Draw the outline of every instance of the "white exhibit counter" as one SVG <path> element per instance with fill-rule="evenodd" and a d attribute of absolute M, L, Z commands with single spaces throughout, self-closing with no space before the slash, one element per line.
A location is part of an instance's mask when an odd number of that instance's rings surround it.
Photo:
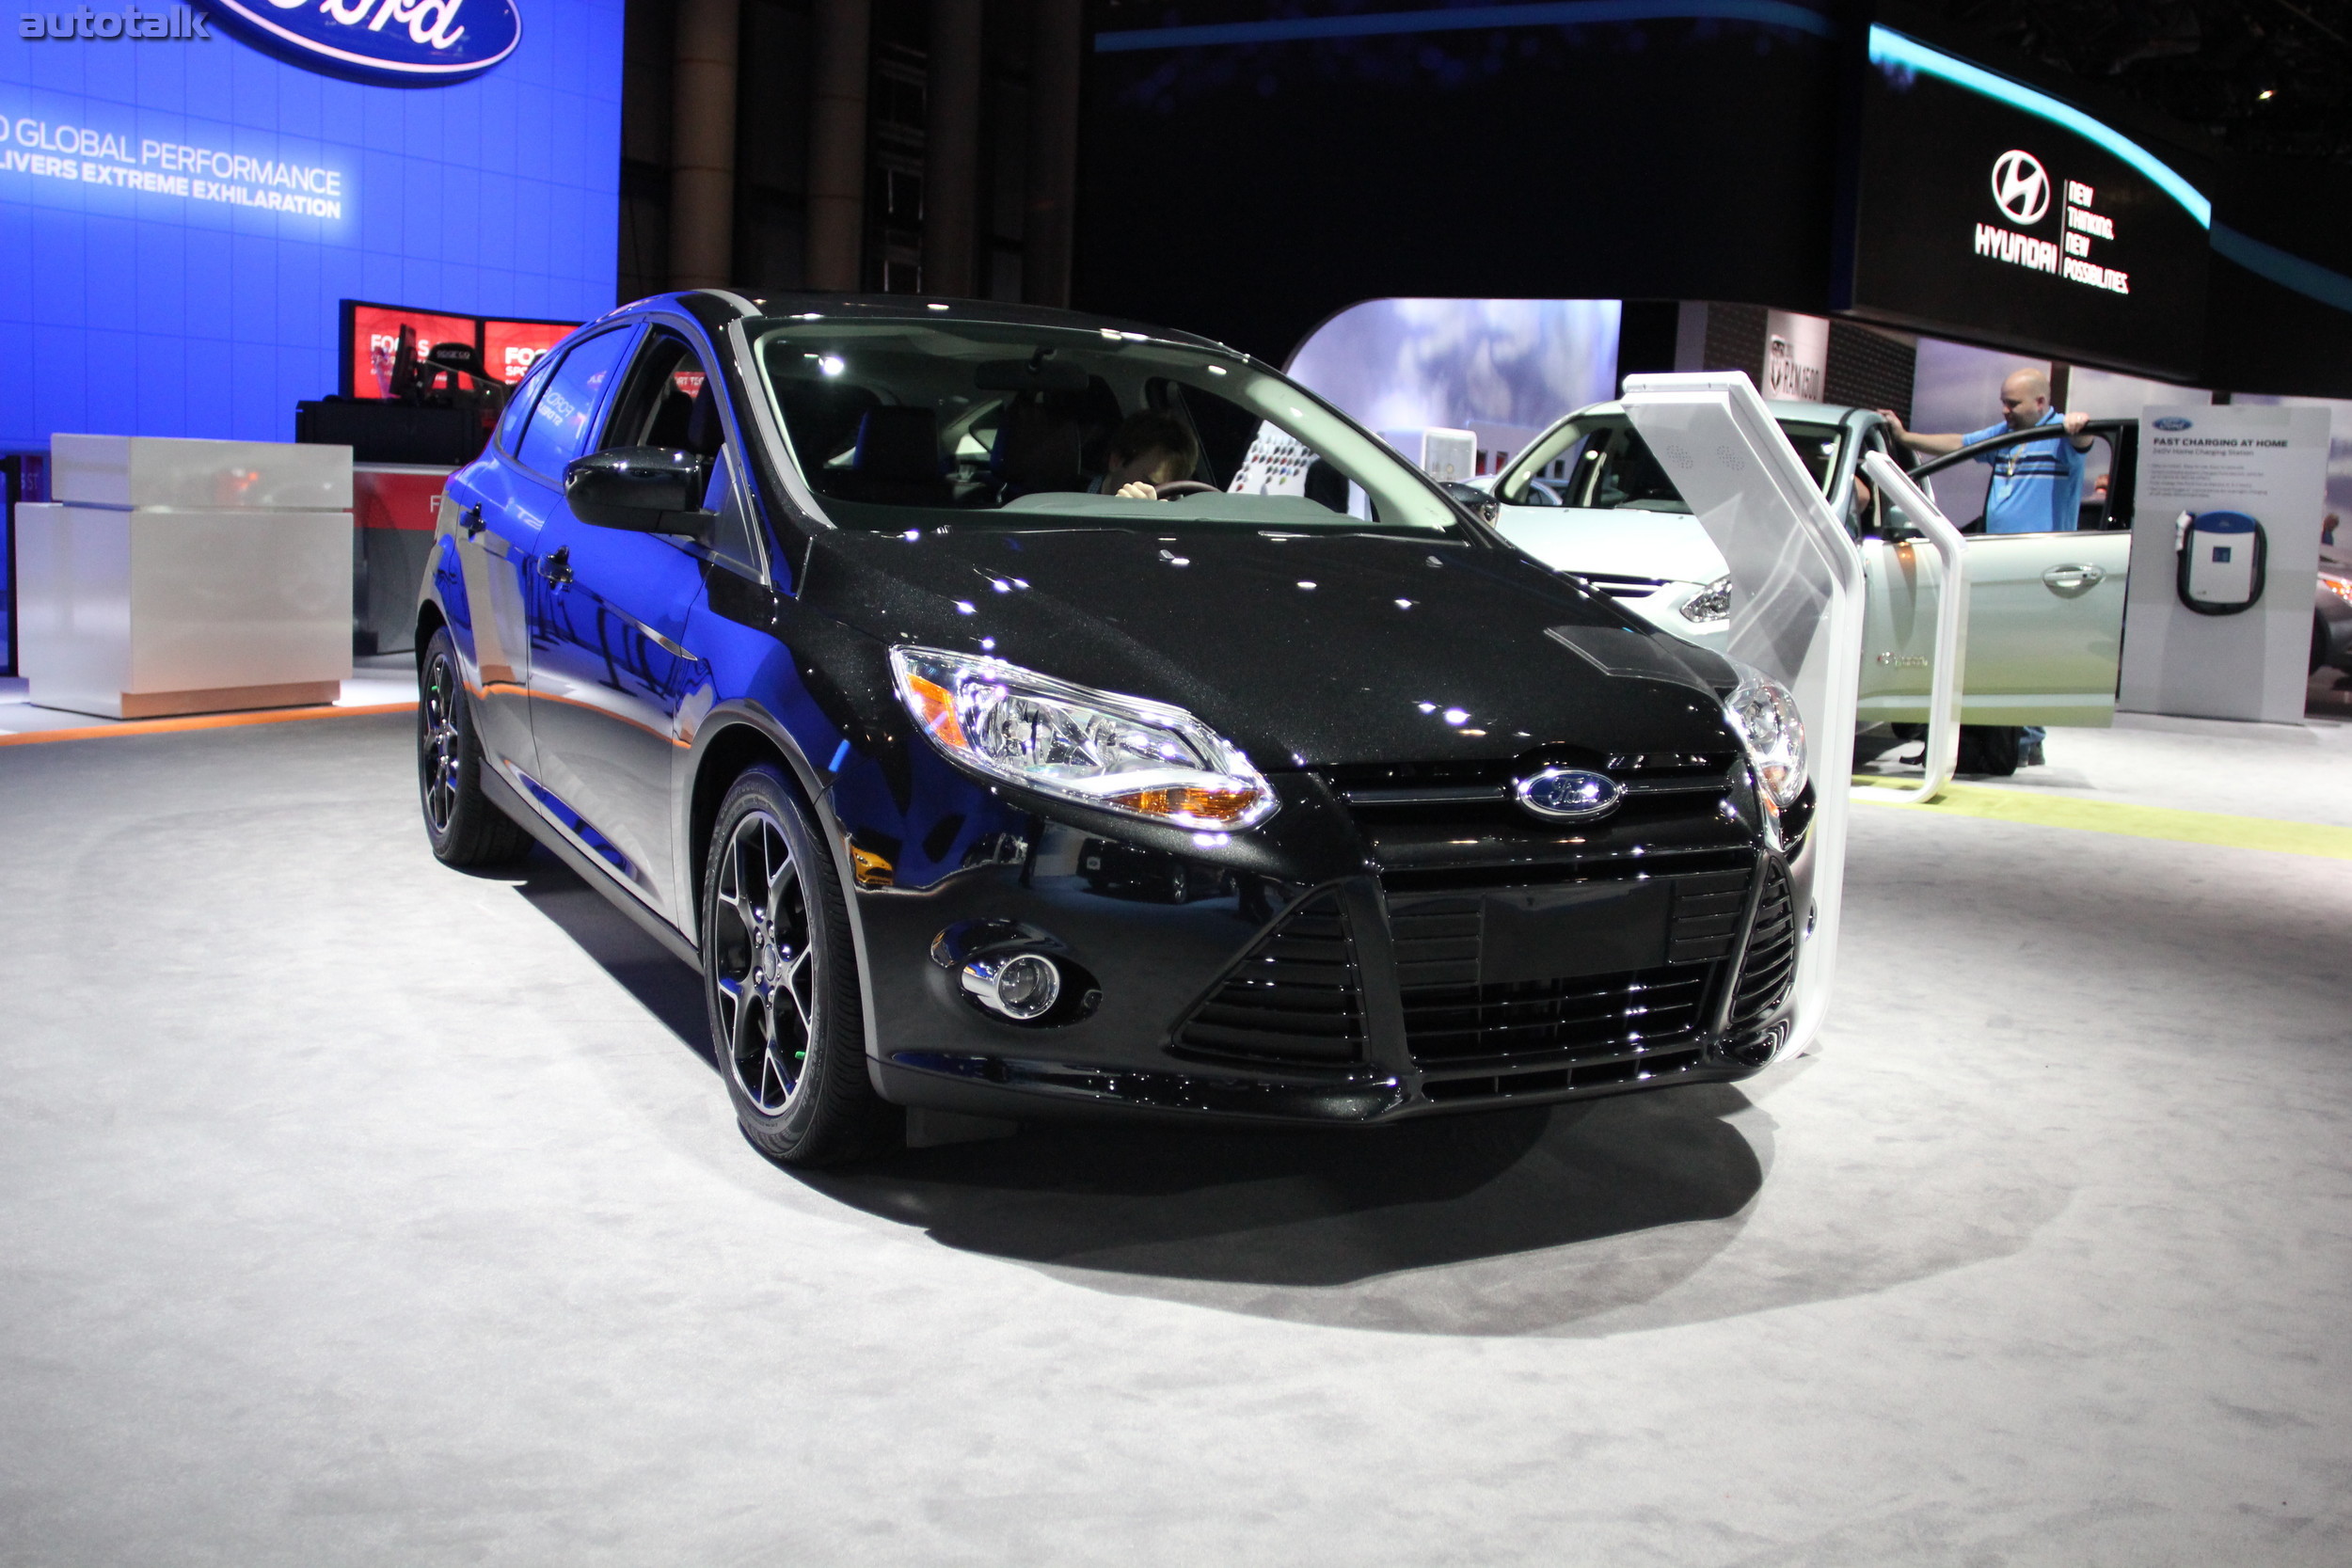
<path fill-rule="evenodd" d="M 60 435 L 52 437 L 51 502 L 20 504 L 16 523 L 21 667 L 35 705 L 119 720 L 333 702 L 352 672 L 353 487 L 350 448 L 284 443 Z"/>

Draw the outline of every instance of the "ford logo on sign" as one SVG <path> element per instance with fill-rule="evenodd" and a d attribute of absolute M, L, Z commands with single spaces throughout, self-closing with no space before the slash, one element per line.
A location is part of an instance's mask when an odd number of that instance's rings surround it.
<path fill-rule="evenodd" d="M 503 61 L 520 42 L 521 24 L 514 0 L 205 0 L 205 8 L 222 26 L 251 45 L 310 71 L 373 85 L 410 87 L 443 86 L 469 80 Z"/>
<path fill-rule="evenodd" d="M 2153 423 L 2156 429 L 2169 432 L 2177 432 L 2192 428 L 2192 420 L 2185 418 L 2174 416 L 2156 419 Z"/>
<path fill-rule="evenodd" d="M 1584 770 L 1550 768 L 1518 780 L 1513 789 L 1520 806 L 1535 816 L 1552 819 L 1587 820 L 1606 815 L 1618 804 L 1623 791 L 1614 781 L 1601 774 Z"/>

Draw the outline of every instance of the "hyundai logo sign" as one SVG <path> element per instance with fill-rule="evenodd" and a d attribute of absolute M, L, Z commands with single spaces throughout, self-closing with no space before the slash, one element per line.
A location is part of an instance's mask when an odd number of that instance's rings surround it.
<path fill-rule="evenodd" d="M 1551 819 L 1586 820 L 1606 815 L 1616 807 L 1623 794 L 1620 785 L 1603 774 L 1579 769 L 1549 768 L 1518 780 L 1513 790 L 1519 804 L 1533 815 Z"/>
<path fill-rule="evenodd" d="M 2051 182 L 2042 166 L 2033 155 L 2021 150 L 2010 150 L 1995 159 L 1992 178 L 1993 195 L 2002 213 L 2017 225 L 2031 225 L 2039 222 L 2050 207 Z"/>
<path fill-rule="evenodd" d="M 521 22 L 514 0 L 207 0 L 207 8 L 215 21 L 247 43 L 304 69 L 373 85 L 409 87 L 447 86 L 480 75 L 509 56 L 520 42 Z"/>
<path fill-rule="evenodd" d="M 2183 431 L 2192 428 L 2193 421 L 2186 418 L 2176 416 L 2169 416 L 2157 419 L 2153 421 L 2154 428 L 2161 431 L 2171 432 Z"/>

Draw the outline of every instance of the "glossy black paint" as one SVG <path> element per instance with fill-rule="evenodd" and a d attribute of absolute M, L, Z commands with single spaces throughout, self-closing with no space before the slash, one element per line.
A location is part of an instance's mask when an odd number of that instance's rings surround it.
<path fill-rule="evenodd" d="M 1784 862 L 1809 887 L 1800 809 L 1773 838 L 1719 705 L 1733 672 L 1518 553 L 1466 513 L 1445 535 L 1338 530 L 1310 534 L 1184 521 L 1183 504 L 1139 503 L 1135 526 L 1056 528 L 983 514 L 896 535 L 834 528 L 762 428 L 742 319 L 807 311 L 914 317 L 923 302 L 799 298 L 759 303 L 703 293 L 647 301 L 581 330 L 638 332 L 649 321 L 689 339 L 723 398 L 727 443 L 759 533 L 758 563 L 727 559 L 707 540 L 596 526 L 501 439 L 453 481 L 419 617 L 451 626 L 507 807 L 673 949 L 691 953 L 710 812 L 743 766 L 780 763 L 807 797 L 835 853 L 865 989 L 869 1073 L 888 1099 L 991 1115 L 1102 1114 L 1358 1121 L 1472 1106 L 1504 1095 L 1432 1097 L 1412 1052 L 1390 902 L 1454 890 L 1482 909 L 1509 890 L 1740 872 Z M 1059 801 L 962 773 L 918 734 L 894 693 L 886 655 L 894 642 L 989 654 L 1077 683 L 1181 705 L 1244 748 L 1279 794 L 1281 809 L 1254 831 L 1206 834 Z M 1343 915 L 1360 1006 L 1360 1047 L 1343 1063 L 1214 1058 L 1178 1041 L 1184 1022 L 1285 914 L 1318 897 Z M 978 940 L 1013 940 L 1065 963 L 1085 1004 L 1022 1025 L 979 1010 L 935 955 Z M 1677 774 L 1596 823 L 1542 822 L 1502 798 L 1513 776 L 1545 765 Z M 1667 1082 L 1745 1076 L 1721 1039 L 1734 973 L 1708 970 L 1710 1026 Z M 1534 1099 L 1650 1086 L 1631 1060 L 1584 1084 L 1564 1069 L 1513 1080 Z M 1448 780 L 1461 809 L 1366 804 L 1397 777 Z M 1091 327 L 1092 317 L 977 305 L 990 319 Z M 1655 926 L 1671 896 L 1634 900 Z"/>

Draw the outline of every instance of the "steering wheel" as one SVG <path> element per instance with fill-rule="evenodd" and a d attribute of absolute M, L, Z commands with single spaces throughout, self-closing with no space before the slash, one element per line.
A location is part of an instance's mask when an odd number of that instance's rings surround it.
<path fill-rule="evenodd" d="M 1219 493 L 1219 487 L 1206 483 L 1188 480 L 1180 480 L 1155 485 L 1156 499 L 1171 500 L 1186 496 L 1203 493 Z"/>

